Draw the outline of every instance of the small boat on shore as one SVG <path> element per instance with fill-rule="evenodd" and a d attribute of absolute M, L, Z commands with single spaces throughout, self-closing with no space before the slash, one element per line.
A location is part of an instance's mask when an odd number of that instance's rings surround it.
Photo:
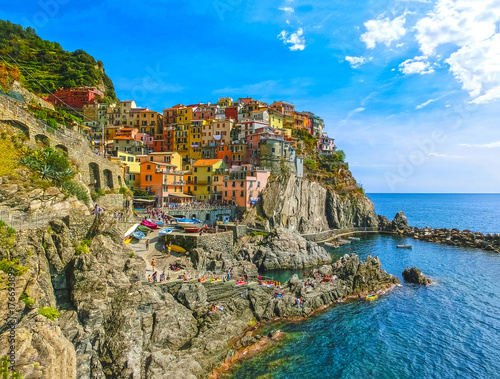
<path fill-rule="evenodd" d="M 197 219 L 191 219 L 193 220 L 187 219 L 180 219 L 176 218 L 174 219 L 178 222 L 176 223 L 196 223 L 197 221 Z"/>
<path fill-rule="evenodd" d="M 186 230 L 186 228 L 191 228 L 189 229 L 198 228 L 197 230 L 199 230 L 202 226 L 202 224 L 195 223 L 191 222 L 178 222 L 177 225 Z"/>
<path fill-rule="evenodd" d="M 200 224 L 199 226 L 186 227 L 183 229 L 187 232 L 198 232 L 203 228 Z"/>
<path fill-rule="evenodd" d="M 171 228 L 166 228 L 159 231 L 159 236 L 164 236 L 171 233 L 174 230 Z"/>
<path fill-rule="evenodd" d="M 372 301 L 378 298 L 378 296 L 379 295 L 374 294 L 366 296 L 366 298 L 365 299 L 369 301 Z"/>
<path fill-rule="evenodd" d="M 141 225 L 145 226 L 151 229 L 155 230 L 159 227 L 158 226 L 156 223 L 145 220 L 141 222 Z"/>
<path fill-rule="evenodd" d="M 412 245 L 397 245 L 397 248 L 404 249 L 412 249 Z"/>
<path fill-rule="evenodd" d="M 351 240 L 358 241 L 360 241 L 360 238 L 356 237 L 347 237 Z"/>
<path fill-rule="evenodd" d="M 133 237 L 139 240 L 142 240 L 145 236 L 145 234 L 144 233 L 140 231 L 137 231 L 132 233 Z"/>
<path fill-rule="evenodd" d="M 134 225 L 125 232 L 124 236 L 125 238 L 132 234 L 137 228 L 140 224 L 141 223 L 137 223 Z"/>

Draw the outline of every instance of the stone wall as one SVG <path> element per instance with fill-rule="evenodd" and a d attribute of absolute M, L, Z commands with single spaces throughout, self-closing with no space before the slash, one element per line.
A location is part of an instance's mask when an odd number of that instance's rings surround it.
<path fill-rule="evenodd" d="M 32 103 L 48 109 L 55 110 L 53 104 L 44 100 L 30 92 L 24 88 L 23 88 L 19 82 L 15 81 L 14 81 L 10 89 L 12 91 L 20 94 L 23 98 L 27 104 L 28 104 Z"/>
<path fill-rule="evenodd" d="M 180 246 L 189 251 L 196 248 L 200 248 L 206 251 L 217 251 L 225 253 L 232 253 L 233 249 L 233 232 L 222 232 L 215 234 L 204 234 L 200 236 L 196 233 L 191 234 L 185 233 L 175 233 L 175 232 L 165 236 L 166 245 L 172 240 L 172 244 Z"/>
<path fill-rule="evenodd" d="M 99 197 L 96 201 L 96 202 L 99 206 L 103 207 L 108 211 L 120 211 L 124 209 L 124 203 L 125 199 L 123 194 L 106 194 L 106 195 Z"/>

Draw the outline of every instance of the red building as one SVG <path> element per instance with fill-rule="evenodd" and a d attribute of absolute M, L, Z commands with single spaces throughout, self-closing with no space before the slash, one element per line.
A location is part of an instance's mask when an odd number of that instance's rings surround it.
<path fill-rule="evenodd" d="M 226 107 L 225 110 L 225 116 L 227 119 L 231 118 L 235 120 L 238 120 L 238 108 L 236 107 Z"/>
<path fill-rule="evenodd" d="M 104 98 L 104 94 L 95 87 L 80 87 L 76 88 L 66 89 L 61 89 L 57 91 L 49 96 L 49 100 L 54 106 L 63 107 L 71 107 L 79 110 L 83 110 L 83 105 L 95 104 L 97 100 L 97 97 Z"/>

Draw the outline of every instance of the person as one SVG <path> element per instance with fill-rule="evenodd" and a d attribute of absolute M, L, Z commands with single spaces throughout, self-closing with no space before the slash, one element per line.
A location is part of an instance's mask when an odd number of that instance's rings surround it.
<path fill-rule="evenodd" d="M 148 282 L 152 282 L 153 280 L 151 276 L 152 275 L 148 275 Z"/>
<path fill-rule="evenodd" d="M 154 271 L 152 276 L 154 284 L 155 283 L 157 282 L 157 271 Z"/>
<path fill-rule="evenodd" d="M 162 252 L 165 253 L 166 249 L 166 247 L 164 243 L 162 246 Z"/>
<path fill-rule="evenodd" d="M 148 238 L 145 243 L 146 245 L 146 250 L 149 250 L 150 241 Z"/>
<path fill-rule="evenodd" d="M 164 270 L 160 276 L 160 282 L 166 281 L 165 280 L 165 273 Z"/>
<path fill-rule="evenodd" d="M 218 231 L 218 225 L 216 225 L 215 228 L 215 232 L 217 235 Z"/>
<path fill-rule="evenodd" d="M 230 281 L 231 277 L 231 269 L 228 269 L 227 276 L 227 281 Z"/>
<path fill-rule="evenodd" d="M 170 257 L 171 253 L 172 246 L 172 242 L 170 240 L 168 247 L 167 246 L 168 255 L 166 256 Z"/>
<path fill-rule="evenodd" d="M 153 258 L 151 262 L 151 264 L 153 271 L 155 270 L 155 266 L 156 262 L 154 258 Z"/>

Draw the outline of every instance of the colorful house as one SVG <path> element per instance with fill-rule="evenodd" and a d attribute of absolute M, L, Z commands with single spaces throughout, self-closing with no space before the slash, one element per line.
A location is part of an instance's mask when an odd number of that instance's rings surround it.
<path fill-rule="evenodd" d="M 187 181 L 188 193 L 192 185 L 192 191 L 198 200 L 204 201 L 222 200 L 222 194 L 220 186 L 215 185 L 214 183 L 219 181 L 219 177 L 225 174 L 227 166 L 222 159 L 201 159 L 192 165 L 192 174 L 188 176 Z"/>
<path fill-rule="evenodd" d="M 243 209 L 249 209 L 260 200 L 262 190 L 266 187 L 270 174 L 270 170 L 255 169 L 255 166 L 249 165 L 231 167 L 229 174 L 224 177 L 223 199 L 223 203 L 228 204 L 233 204 Z"/>
<path fill-rule="evenodd" d="M 171 202 L 186 202 L 191 200 L 192 198 L 183 194 L 183 189 L 186 184 L 183 179 L 183 172 L 176 170 L 176 166 L 171 164 L 159 162 L 145 161 L 140 164 L 141 168 L 140 179 L 140 188 L 156 197 L 157 201 L 160 205 Z"/>
<path fill-rule="evenodd" d="M 76 87 L 78 88 L 62 89 L 58 90 L 51 94 L 48 99 L 54 106 L 63 107 L 69 107 L 74 108 L 82 111 L 84 106 L 90 104 L 95 104 L 99 98 L 104 99 L 104 93 L 94 87 Z"/>

